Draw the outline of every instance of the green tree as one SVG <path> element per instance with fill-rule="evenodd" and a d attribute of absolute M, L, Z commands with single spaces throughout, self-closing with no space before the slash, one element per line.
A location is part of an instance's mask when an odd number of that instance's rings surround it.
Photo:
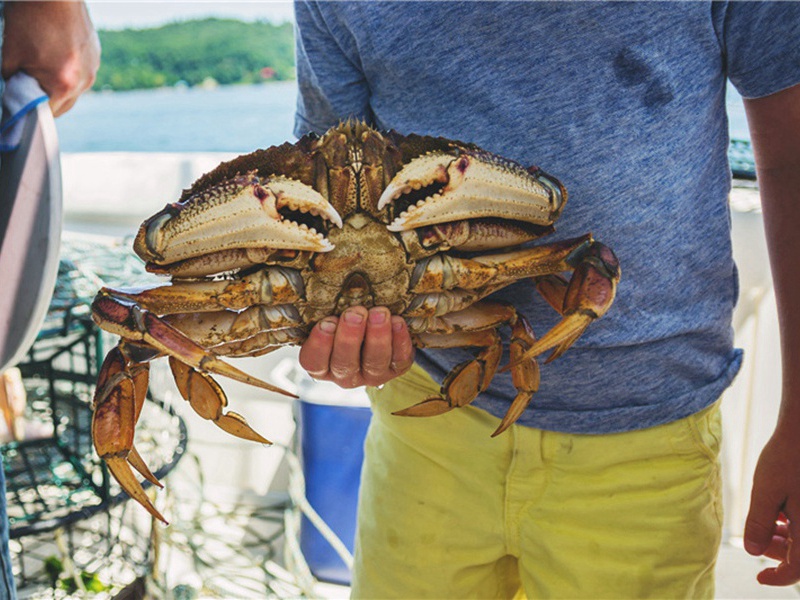
<path fill-rule="evenodd" d="M 102 62 L 94 89 L 126 90 L 174 85 L 182 81 L 193 87 L 210 77 L 222 84 L 251 83 L 263 81 L 266 74 L 270 79 L 283 80 L 294 78 L 294 49 L 293 28 L 290 23 L 276 25 L 266 22 L 247 22 L 231 19 L 210 18 L 176 23 L 148 29 L 102 30 L 98 32 L 103 50 Z"/>

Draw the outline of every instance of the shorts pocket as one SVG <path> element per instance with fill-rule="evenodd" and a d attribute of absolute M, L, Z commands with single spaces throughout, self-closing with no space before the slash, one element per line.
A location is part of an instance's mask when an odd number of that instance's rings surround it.
<path fill-rule="evenodd" d="M 678 422 L 680 426 L 678 435 L 672 438 L 673 450 L 680 455 L 692 455 L 701 457 L 711 461 L 717 461 L 719 456 L 722 436 L 722 427 L 720 406 L 718 402 L 713 405 Z"/>

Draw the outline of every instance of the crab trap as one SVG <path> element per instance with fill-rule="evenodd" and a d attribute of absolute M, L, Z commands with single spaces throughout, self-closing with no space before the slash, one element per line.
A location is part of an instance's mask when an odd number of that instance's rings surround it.
<path fill-rule="evenodd" d="M 5 406 L 6 438 L 0 449 L 5 471 L 13 569 L 19 597 L 69 597 L 78 593 L 110 598 L 148 572 L 153 561 L 152 523 L 137 511 L 128 508 L 128 497 L 118 486 L 94 452 L 91 439 L 91 403 L 97 372 L 108 338 L 91 322 L 90 302 L 101 283 L 96 269 L 86 269 L 86 263 L 104 255 L 110 271 L 128 277 L 125 257 L 100 252 L 91 244 L 72 246 L 65 244 L 53 300 L 38 338 L 18 367 L 22 383 L 23 409 Z M 135 443 L 159 479 L 165 476 L 184 455 L 187 429 L 168 404 L 150 395 L 139 419 L 144 425 Z"/>

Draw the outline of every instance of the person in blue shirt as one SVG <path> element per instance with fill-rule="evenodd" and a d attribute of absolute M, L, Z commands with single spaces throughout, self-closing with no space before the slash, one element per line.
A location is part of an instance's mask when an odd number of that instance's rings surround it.
<path fill-rule="evenodd" d="M 719 398 L 741 366 L 741 352 L 733 347 L 731 316 L 738 291 L 730 240 L 728 138 L 724 91 L 729 80 L 744 97 L 755 154 L 781 325 L 784 381 L 780 421 L 758 464 L 745 537 L 745 550 L 780 561 L 758 575 L 764 585 L 790 585 L 800 577 L 800 503 L 800 280 L 793 271 L 800 255 L 800 5 L 767 2 L 619 3 L 464 3 L 320 2 L 296 1 L 298 97 L 295 134 L 322 133 L 346 118 L 362 119 L 380 129 L 440 136 L 470 142 L 526 165 L 536 164 L 561 179 L 570 198 L 557 227 L 558 240 L 591 232 L 618 254 L 623 274 L 614 305 L 564 356 L 542 367 L 542 385 L 527 410 L 506 434 L 488 439 L 515 393 L 509 374 L 500 374 L 472 405 L 431 419 L 408 419 L 390 414 L 438 391 L 443 375 L 471 354 L 460 349 L 414 351 L 405 323 L 382 307 L 354 307 L 317 325 L 300 351 L 300 363 L 313 377 L 346 387 L 371 386 L 374 416 L 367 440 L 360 501 L 353 592 L 354 597 L 510 597 L 522 590 L 535 597 L 713 597 L 713 568 L 721 532 Z M 513 303 L 542 336 L 559 318 L 525 281 L 492 296 Z"/>
<path fill-rule="evenodd" d="M 82 93 L 91 87 L 99 66 L 100 54 L 99 42 L 85 5 L 81 2 L 19 2 L 0 2 L 0 55 L 2 59 L 2 80 L 0 84 L 0 96 L 3 88 L 2 82 L 18 72 L 23 71 L 32 76 L 49 96 L 49 104 L 54 115 L 59 116 L 71 108 Z M 0 600 L 14 598 L 16 594 L 11 565 L 4 474 L 0 467 Z"/>

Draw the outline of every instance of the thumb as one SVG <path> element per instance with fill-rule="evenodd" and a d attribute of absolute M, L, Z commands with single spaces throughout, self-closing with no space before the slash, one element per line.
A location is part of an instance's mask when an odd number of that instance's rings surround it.
<path fill-rule="evenodd" d="M 746 521 L 744 535 L 744 548 L 751 555 L 762 555 L 770 545 L 783 502 L 771 498 L 756 485 L 753 490 L 750 508 Z"/>

